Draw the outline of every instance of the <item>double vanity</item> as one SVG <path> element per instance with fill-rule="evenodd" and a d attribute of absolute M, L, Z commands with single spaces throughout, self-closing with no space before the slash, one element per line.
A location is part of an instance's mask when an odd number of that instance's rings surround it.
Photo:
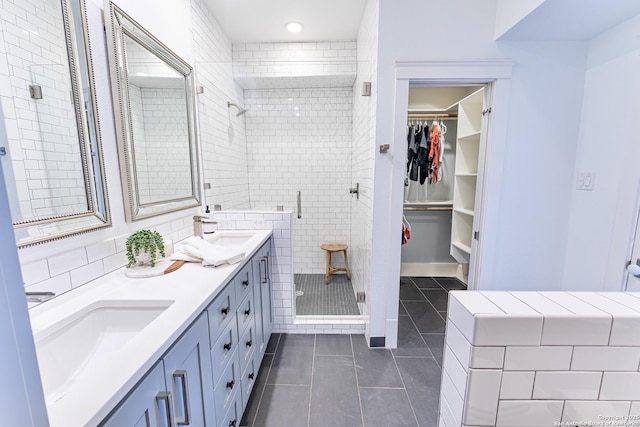
<path fill-rule="evenodd" d="M 31 318 L 45 396 L 51 426 L 175 426 L 180 425 L 232 427 L 238 425 L 254 384 L 273 326 L 271 295 L 271 230 L 239 231 L 228 230 L 215 233 L 216 243 L 245 251 L 245 259 L 237 264 L 211 268 L 189 262 L 175 272 L 151 278 L 137 279 L 125 277 L 125 269 L 121 269 L 32 309 Z"/>

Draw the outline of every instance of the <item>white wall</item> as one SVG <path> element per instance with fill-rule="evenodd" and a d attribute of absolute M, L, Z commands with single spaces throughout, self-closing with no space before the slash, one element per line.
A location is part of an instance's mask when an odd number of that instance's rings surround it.
<path fill-rule="evenodd" d="M 495 27 L 495 38 L 496 40 L 547 0 L 497 0 Z"/>
<path fill-rule="evenodd" d="M 638 112 L 640 108 L 640 86 L 637 79 L 640 74 L 640 14 L 598 36 L 590 41 L 578 149 L 571 185 L 571 211 L 567 242 L 563 285 L 564 289 L 597 290 L 621 290 L 628 245 L 634 233 L 633 222 L 637 214 L 635 205 L 640 178 L 638 132 Z M 596 172 L 594 191 L 579 191 L 575 189 L 577 177 L 580 172 Z"/>
<path fill-rule="evenodd" d="M 421 25 L 424 17 L 433 15 L 434 1 L 413 1 L 397 2 L 381 0 L 378 93 L 377 143 L 389 141 L 393 134 L 392 124 L 394 100 L 394 61 L 457 61 L 491 59 L 512 59 L 515 63 L 509 109 L 509 123 L 506 151 L 503 155 L 505 167 L 502 171 L 502 188 L 490 189 L 500 193 L 498 230 L 489 230 L 485 238 L 495 239 L 496 253 L 484 254 L 483 260 L 491 272 L 491 279 L 478 285 L 484 289 L 559 289 L 561 285 L 569 207 L 569 196 L 578 130 L 587 43 L 494 43 L 493 38 L 496 9 L 496 0 L 467 1 L 457 0 L 438 5 L 438 19 L 431 20 L 428 26 Z M 384 155 L 378 153 L 375 166 L 374 247 L 384 247 L 400 243 L 388 237 L 396 235 L 387 227 L 399 216 L 385 208 L 391 193 L 392 162 Z M 398 286 L 393 277 L 386 277 L 389 260 L 381 253 L 373 252 L 371 335 L 385 335 L 385 303 L 393 293 L 386 294 L 388 288 Z M 446 48 L 437 42 L 446 34 Z M 390 226 L 399 230 L 399 221 Z"/>
<path fill-rule="evenodd" d="M 0 349 L 0 370 L 5 386 L 0 389 L 0 410 L 3 414 L 3 424 L 38 427 L 48 427 L 48 422 L 45 401 L 39 374 L 33 337 L 26 305 L 26 300 L 21 282 L 21 273 L 14 241 L 14 236 L 4 178 L 0 163 Z"/>

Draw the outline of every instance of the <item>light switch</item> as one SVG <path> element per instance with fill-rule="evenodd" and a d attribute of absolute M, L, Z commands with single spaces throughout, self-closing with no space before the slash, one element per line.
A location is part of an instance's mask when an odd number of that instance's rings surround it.
<path fill-rule="evenodd" d="M 579 172 L 577 178 L 577 184 L 576 189 L 586 191 L 593 191 L 594 187 L 595 177 L 595 172 Z"/>

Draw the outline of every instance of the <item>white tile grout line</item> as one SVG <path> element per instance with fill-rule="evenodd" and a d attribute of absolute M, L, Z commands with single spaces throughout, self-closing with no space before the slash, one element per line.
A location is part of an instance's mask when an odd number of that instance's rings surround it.
<path fill-rule="evenodd" d="M 265 377 L 265 381 L 257 403 L 256 411 L 254 415 L 253 420 L 250 420 L 248 427 L 253 427 L 257 418 L 262 401 L 262 398 L 267 385 L 268 377 L 269 377 L 271 368 L 275 359 L 275 356 L 279 346 L 279 342 L 281 337 L 281 333 L 278 338 L 271 362 L 268 368 L 267 376 Z M 268 340 L 267 342 L 264 346 L 268 345 Z M 265 350 L 265 355 L 267 354 Z M 263 358 L 264 361 L 264 355 Z M 266 351 L 266 346 L 265 349 Z"/>
<path fill-rule="evenodd" d="M 360 409 L 361 419 L 363 427 L 365 426 L 364 415 L 359 383 L 358 377 L 357 366 L 355 358 L 355 352 L 353 342 L 353 335 L 351 334 L 349 335 L 351 348 L 355 375 L 356 382 L 356 386 L 358 397 L 358 401 Z"/>
<path fill-rule="evenodd" d="M 404 391 L 412 412 L 414 416 L 414 418 L 416 422 L 416 426 L 420 426 L 417 416 L 413 407 L 413 405 L 409 396 L 407 388 L 401 373 L 397 364 L 397 362 L 391 350 L 389 350 L 390 353 L 395 366 L 403 386 Z"/>
<path fill-rule="evenodd" d="M 310 427 L 311 415 L 313 382 L 315 362 L 315 358 L 316 354 L 315 355 L 316 345 L 316 334 L 314 334 L 313 337 L 313 351 L 312 356 L 311 375 L 309 389 L 309 403 L 307 421 L 307 426 Z"/>

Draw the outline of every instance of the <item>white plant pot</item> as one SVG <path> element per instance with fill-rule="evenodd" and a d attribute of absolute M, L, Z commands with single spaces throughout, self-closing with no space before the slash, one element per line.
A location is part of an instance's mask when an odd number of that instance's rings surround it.
<path fill-rule="evenodd" d="M 145 251 L 140 251 L 140 252 L 137 256 L 134 252 L 134 258 L 136 261 L 136 265 L 150 265 L 151 259 L 151 255 L 149 252 Z"/>

